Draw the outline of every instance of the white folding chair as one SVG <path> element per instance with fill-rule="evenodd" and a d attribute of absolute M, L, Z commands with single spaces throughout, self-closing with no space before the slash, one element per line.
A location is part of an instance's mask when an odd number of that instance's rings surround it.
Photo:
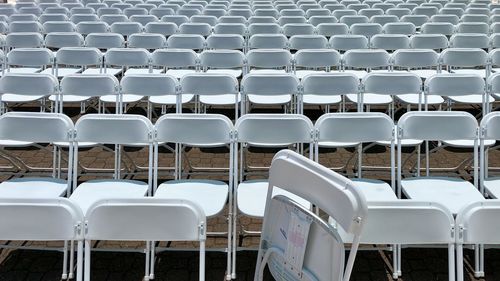
<path fill-rule="evenodd" d="M 293 112 L 295 111 L 292 101 L 298 93 L 299 80 L 295 75 L 287 73 L 281 74 L 255 74 L 252 73 L 245 75 L 241 82 L 240 90 L 242 103 L 241 107 L 242 111 L 242 115 L 249 111 L 251 104 L 280 105 L 290 104 L 290 111 Z M 285 112 L 288 110 L 285 106 Z"/>
<path fill-rule="evenodd" d="M 0 199 L 0 211 L 5 214 L 16 214 L 12 215 L 3 216 L 0 222 L 0 238 L 3 240 L 28 241 L 77 241 L 78 245 L 77 266 L 76 280 L 81 281 L 83 276 L 83 238 L 84 218 L 80 209 L 70 200 L 63 198 L 18 198 Z M 62 278 L 65 281 L 68 277 L 65 266 Z M 66 266 L 66 258 L 63 265 Z"/>
<path fill-rule="evenodd" d="M 154 159 L 155 175 L 154 198 L 179 199 L 192 201 L 199 205 L 207 217 L 214 217 L 222 213 L 229 199 L 229 210 L 232 210 L 235 161 L 234 136 L 234 128 L 231 121 L 223 115 L 207 114 L 166 114 L 159 118 L 155 125 L 155 155 Z M 184 145 L 195 147 L 229 146 L 229 166 L 227 178 L 228 183 L 219 180 L 197 179 L 183 179 L 183 164 L 181 155 Z M 176 169 L 175 180 L 167 181 L 158 186 L 158 169 L 159 163 L 158 142 L 165 142 L 176 143 L 175 163 Z M 236 254 L 232 252 L 233 219 L 229 211 L 228 216 L 227 244 L 227 275 L 231 274 L 231 255 Z"/>
<path fill-rule="evenodd" d="M 41 71 L 48 67 L 51 69 L 54 64 L 54 56 L 53 52 L 48 49 L 44 48 L 16 48 L 7 53 L 6 60 L 6 71 L 12 73 L 36 73 Z M 52 72 L 48 74 L 54 74 Z"/>
<path fill-rule="evenodd" d="M 311 158 L 312 154 L 313 133 L 314 129 L 311 121 L 303 115 L 289 114 L 248 114 L 239 118 L 236 123 L 237 145 L 240 146 L 240 160 L 235 162 L 239 164 L 239 169 L 235 174 L 235 182 L 239 184 L 235 187 L 233 215 L 234 219 L 233 225 L 234 229 L 233 237 L 237 237 L 236 229 L 238 213 L 255 218 L 263 218 L 266 204 L 266 198 L 268 191 L 268 181 L 264 179 L 260 180 L 255 179 L 247 180 L 247 175 L 256 169 L 246 162 L 247 156 L 248 146 L 270 148 L 285 148 L 297 143 L 306 145 L 309 144 Z M 285 195 L 307 208 L 311 206 L 309 202 L 285 190 L 277 189 L 272 193 Z M 236 252 L 233 252 L 233 274 L 235 274 L 236 264 Z M 237 239 L 233 239 L 233 251 L 236 251 L 236 240 Z M 244 230 L 244 234 L 248 231 Z"/>
<path fill-rule="evenodd" d="M 301 49 L 296 52 L 294 56 L 293 69 L 294 74 L 300 79 L 303 79 L 306 75 L 311 74 L 315 74 L 324 72 L 337 71 L 341 69 L 341 56 L 339 52 L 335 50 L 321 48 L 319 49 L 312 49 L 309 48 L 305 49 Z"/>
<path fill-rule="evenodd" d="M 254 280 L 262 280 L 264 269 L 267 264 L 272 275 L 277 279 L 298 280 L 305 278 L 309 280 L 320 280 L 345 281 L 349 280 L 358 248 L 360 238 L 367 214 L 366 203 L 362 195 L 354 188 L 354 184 L 347 179 L 306 158 L 288 150 L 284 150 L 275 155 L 270 170 L 270 176 L 268 185 L 266 209 Z M 345 265 L 344 241 L 340 237 L 337 229 L 333 228 L 306 208 L 295 202 L 293 198 L 286 195 L 274 195 L 277 188 L 295 195 L 303 197 L 307 199 L 338 221 L 341 227 L 354 236 L 349 256 Z M 299 244 L 294 238 L 300 239 Z"/>
<path fill-rule="evenodd" d="M 199 281 L 205 281 L 205 260 L 206 218 L 202 208 L 198 205 L 192 202 L 184 200 L 160 199 L 154 198 L 128 198 L 126 199 L 103 199 L 91 205 L 85 215 L 86 226 L 85 231 L 85 280 L 91 280 L 91 240 L 146 241 L 149 254 L 149 241 L 199 241 Z M 154 260 L 146 259 L 146 274 L 144 281 L 154 279 L 154 272 L 148 269 L 153 266 Z"/>

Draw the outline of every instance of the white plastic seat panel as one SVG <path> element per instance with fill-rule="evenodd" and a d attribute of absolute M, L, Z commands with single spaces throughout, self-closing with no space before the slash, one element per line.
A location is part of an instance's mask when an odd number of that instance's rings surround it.
<path fill-rule="evenodd" d="M 423 96 L 418 94 L 399 94 L 401 95 L 396 95 L 397 99 L 406 104 L 417 105 L 418 105 L 421 100 L 422 106 L 425 102 L 425 100 Z M 438 105 L 444 103 L 444 99 L 440 96 L 436 95 L 427 95 L 427 104 L 430 105 Z"/>
<path fill-rule="evenodd" d="M 98 145 L 98 143 L 90 142 L 78 142 L 78 147 L 81 148 L 86 148 L 93 147 Z M 55 146 L 64 147 L 69 147 L 69 142 L 55 142 L 54 144 Z"/>
<path fill-rule="evenodd" d="M 391 96 L 389 95 L 385 95 L 368 93 L 364 93 L 363 96 L 363 104 L 366 105 L 377 105 L 390 104 L 393 100 Z M 352 102 L 357 103 L 358 103 L 358 95 L 356 94 L 346 94 L 347 99 Z"/>
<path fill-rule="evenodd" d="M 14 67 L 8 69 L 7 73 L 19 73 L 23 74 L 27 73 L 28 74 L 41 72 L 44 69 L 37 67 Z M 49 72 L 49 74 L 53 74 L 51 73 Z"/>
<path fill-rule="evenodd" d="M 443 141 L 443 143 L 449 146 L 463 148 L 473 148 L 474 146 L 474 140 L 447 140 Z M 495 144 L 497 142 L 494 140 L 486 140 L 485 139 L 484 144 L 486 147 L 489 147 Z"/>
<path fill-rule="evenodd" d="M 492 177 L 484 180 L 484 184 L 485 192 L 491 197 L 496 199 L 500 198 L 500 177 Z"/>
<path fill-rule="evenodd" d="M 175 105 L 177 97 L 174 95 L 166 95 L 162 96 L 152 96 L 148 98 L 151 103 L 165 105 Z M 181 103 L 184 104 L 189 102 L 193 100 L 194 96 L 195 95 L 189 94 L 182 94 L 181 97 Z"/>
<path fill-rule="evenodd" d="M 355 188 L 362 192 L 366 198 L 367 202 L 387 201 L 394 200 L 398 200 L 398 199 L 394 191 L 389 184 L 383 181 L 371 179 L 355 178 L 351 179 L 355 184 Z"/>
<path fill-rule="evenodd" d="M 344 72 L 346 73 L 353 74 L 359 79 L 361 80 L 362 78 L 368 74 L 368 72 L 363 70 L 345 70 Z M 387 72 L 387 70 L 382 71 L 385 72 Z"/>
<path fill-rule="evenodd" d="M 62 179 L 50 178 L 35 178 L 27 177 L 25 178 L 18 178 L 5 181 L 0 184 L 0 198 L 54 198 L 59 197 L 65 194 L 68 186 L 67 181 Z"/>
<path fill-rule="evenodd" d="M 197 71 L 193 69 L 168 69 L 165 73 L 169 75 L 171 75 L 178 79 L 181 79 L 184 75 L 188 74 L 197 73 Z"/>
<path fill-rule="evenodd" d="M 283 69 L 252 69 L 248 72 L 254 74 L 282 74 L 287 73 L 287 71 Z"/>
<path fill-rule="evenodd" d="M 321 149 L 321 147 L 326 148 L 333 148 L 350 147 L 354 147 L 360 144 L 359 142 L 343 142 L 323 141 L 318 143 L 318 145 Z"/>
<path fill-rule="evenodd" d="M 264 216 L 266 201 L 268 189 L 268 182 L 265 180 L 251 180 L 240 183 L 238 186 L 237 200 L 238 208 L 241 212 L 247 216 L 261 218 Z M 286 196 L 295 201 L 306 208 L 310 209 L 311 205 L 308 201 L 302 198 L 284 190 L 277 187 L 273 187 L 273 197 L 277 195 L 282 195 Z"/>
<path fill-rule="evenodd" d="M 83 102 L 91 99 L 91 97 L 74 95 L 62 95 L 63 102 Z M 51 101 L 56 101 L 56 97 L 55 95 L 51 95 L 48 99 Z"/>
<path fill-rule="evenodd" d="M 471 104 L 482 104 L 483 98 L 483 96 L 481 95 L 464 95 L 460 96 L 449 96 L 448 98 L 453 101 L 458 103 Z M 490 96 L 488 96 L 489 102 L 494 102 L 494 98 Z"/>
<path fill-rule="evenodd" d="M 91 180 L 81 184 L 74 190 L 69 199 L 78 204 L 85 215 L 90 206 L 99 200 L 111 198 L 116 199 L 121 199 L 140 198 L 146 195 L 148 188 L 148 184 L 140 181 L 128 180 Z"/>
<path fill-rule="evenodd" d="M 188 200 L 196 203 L 200 205 L 204 211 L 207 217 L 212 217 L 220 213 L 224 209 L 229 193 L 229 187 L 225 182 L 213 180 L 208 180 L 190 179 L 188 180 L 178 180 L 168 181 L 158 186 L 158 187 L 154 195 L 155 198 L 178 199 Z"/>
<path fill-rule="evenodd" d="M 11 140 L 0 140 L 0 147 L 26 147 L 30 146 L 34 144 L 34 142 L 21 141 Z"/>
<path fill-rule="evenodd" d="M 100 74 L 104 73 L 114 75 L 112 76 L 116 76 L 118 75 L 122 72 L 122 68 L 106 68 L 106 70 L 97 68 L 88 68 L 81 73 L 86 74 Z"/>
<path fill-rule="evenodd" d="M 129 94 L 123 94 L 122 97 L 122 102 L 125 103 L 131 103 L 140 101 L 144 96 Z M 111 103 L 115 103 L 116 101 L 116 96 L 114 95 L 105 95 L 100 97 L 100 100 L 104 102 Z"/>
<path fill-rule="evenodd" d="M 250 102 L 257 104 L 285 104 L 290 102 L 291 100 L 291 95 L 285 94 L 287 95 L 275 95 L 269 96 L 259 95 L 247 94 L 248 98 Z"/>
<path fill-rule="evenodd" d="M 224 94 L 220 95 L 203 95 L 199 97 L 200 102 L 204 104 L 213 105 L 234 105 L 235 103 L 235 95 L 233 94 Z M 241 100 L 241 96 L 242 95 L 238 94 L 237 100 L 238 104 Z"/>
<path fill-rule="evenodd" d="M 313 74 L 329 73 L 325 71 L 311 70 L 296 70 L 295 72 L 295 76 L 300 79 L 303 79 L 306 75 Z"/>
<path fill-rule="evenodd" d="M 310 94 L 306 95 L 303 95 L 302 98 L 303 103 L 306 104 L 322 105 L 327 104 L 336 104 L 341 103 L 342 99 L 340 95 L 331 95 L 333 96 L 319 95 Z"/>
<path fill-rule="evenodd" d="M 230 75 L 236 78 L 238 78 L 242 76 L 242 70 L 240 69 L 210 69 L 206 71 L 206 73 L 219 74 L 225 74 Z"/>
<path fill-rule="evenodd" d="M 124 75 L 137 74 L 159 74 L 163 72 L 163 69 L 152 69 L 150 73 L 150 70 L 146 68 L 131 68 L 126 70 Z"/>
<path fill-rule="evenodd" d="M 481 76 L 483 78 L 487 77 L 486 76 L 486 72 L 485 69 L 454 69 L 453 68 L 452 73 L 461 74 L 469 74 Z"/>
<path fill-rule="evenodd" d="M 403 193 L 409 198 L 421 201 L 427 201 L 440 203 L 449 209 L 453 214 L 457 214 L 462 208 L 474 202 L 485 200 L 485 199 L 474 185 L 467 181 L 458 178 L 438 177 L 422 177 L 416 178 L 403 179 L 401 183 Z"/>
<path fill-rule="evenodd" d="M 401 146 L 404 147 L 413 147 L 422 144 L 423 142 L 422 140 L 410 139 L 405 139 L 401 141 Z M 386 146 L 390 146 L 392 142 L 388 141 L 378 141 L 375 143 Z M 397 144 L 397 142 L 395 142 L 395 147 Z"/>
<path fill-rule="evenodd" d="M 8 93 L 1 95 L 1 101 L 4 102 L 20 102 L 22 103 L 27 102 L 31 102 L 39 100 L 45 97 L 46 96 L 40 95 L 25 95 L 11 94 Z"/>
<path fill-rule="evenodd" d="M 81 68 L 63 67 L 57 69 L 57 76 L 60 77 L 64 77 L 69 75 L 78 73 L 82 72 L 83 69 Z M 55 70 L 51 69 L 53 68 L 48 68 L 42 71 L 41 72 L 41 73 L 46 74 L 54 74 L 55 76 Z"/>

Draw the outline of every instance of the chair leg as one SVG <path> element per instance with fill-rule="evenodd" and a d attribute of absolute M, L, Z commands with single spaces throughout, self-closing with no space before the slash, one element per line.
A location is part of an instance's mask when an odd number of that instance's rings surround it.
<path fill-rule="evenodd" d="M 76 281 L 82 281 L 83 273 L 82 275 L 83 265 L 83 243 L 82 241 L 78 241 L 77 250 L 77 268 Z"/>
<path fill-rule="evenodd" d="M 63 272 L 61 278 L 63 280 L 69 279 L 68 278 L 67 270 L 68 264 L 67 265 L 68 256 L 68 241 L 64 241 L 63 258 Z"/>
<path fill-rule="evenodd" d="M 463 253 L 463 245 L 461 244 L 457 244 L 456 253 L 456 260 L 457 260 L 456 264 L 457 268 L 457 281 L 463 281 L 464 279 L 464 272 Z"/>
<path fill-rule="evenodd" d="M 151 259 L 150 266 L 150 275 L 149 279 L 152 280 L 155 278 L 154 269 L 155 271 L 155 254 L 156 256 L 155 249 L 155 241 L 151 241 L 150 244 L 151 242 L 150 261 Z"/>
<path fill-rule="evenodd" d="M 74 246 L 74 241 L 71 241 L 70 248 L 70 257 L 69 268 L 69 272 L 68 279 L 73 279 L 74 277 L 74 253 L 75 249 Z"/>
<path fill-rule="evenodd" d="M 448 257 L 449 269 L 448 267 L 449 275 L 449 281 L 455 281 L 455 244 L 449 244 L 448 247 Z"/>
<path fill-rule="evenodd" d="M 142 280 L 146 281 L 149 280 L 150 276 L 150 241 L 146 241 L 145 256 L 145 272 L 144 279 Z"/>
<path fill-rule="evenodd" d="M 481 277 L 484 277 L 485 276 L 484 265 L 484 246 L 482 243 L 480 246 L 480 269 Z"/>
<path fill-rule="evenodd" d="M 397 246 L 397 273 L 400 278 L 402 275 L 401 258 L 402 260 L 402 247 L 399 243 Z"/>
<path fill-rule="evenodd" d="M 84 264 L 84 281 L 90 281 L 90 277 L 91 259 L 91 245 L 90 240 L 85 240 L 85 245 L 84 249 L 85 253 Z"/>
<path fill-rule="evenodd" d="M 398 267 L 397 267 L 399 255 L 398 257 L 398 245 L 394 244 L 392 249 L 393 257 L 392 255 L 393 261 L 393 274 L 392 272 L 393 279 L 398 279 Z"/>
<path fill-rule="evenodd" d="M 480 278 L 481 277 L 480 264 L 480 245 L 478 244 L 476 244 L 474 248 L 475 259 L 474 268 L 474 275 L 476 278 Z"/>
<path fill-rule="evenodd" d="M 199 281 L 205 281 L 205 241 L 201 241 L 200 244 L 199 269 Z"/>

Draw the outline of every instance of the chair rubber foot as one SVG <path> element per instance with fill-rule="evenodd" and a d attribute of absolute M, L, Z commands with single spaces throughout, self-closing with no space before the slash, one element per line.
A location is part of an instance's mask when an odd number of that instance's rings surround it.
<path fill-rule="evenodd" d="M 400 278 L 402 275 L 402 271 L 400 270 L 398 270 L 397 273 Z"/>
<path fill-rule="evenodd" d="M 234 281 L 236 278 L 236 273 L 232 273 L 231 277 Z"/>
<path fill-rule="evenodd" d="M 61 279 L 64 280 L 68 279 L 68 278 L 67 274 L 62 274 Z"/>
<path fill-rule="evenodd" d="M 479 271 L 474 273 L 474 277 L 479 278 L 484 277 L 485 273 L 484 275 L 484 272 Z"/>
<path fill-rule="evenodd" d="M 73 279 L 74 278 L 74 274 L 72 273 L 71 273 L 68 275 L 68 279 Z"/>
<path fill-rule="evenodd" d="M 144 276 L 143 280 L 146 281 L 150 280 L 149 276 L 147 275 L 145 276 Z"/>
<path fill-rule="evenodd" d="M 155 278 L 154 272 L 153 274 L 152 272 L 149 276 L 149 279 L 152 280 Z"/>
<path fill-rule="evenodd" d="M 392 275 L 393 280 L 394 279 L 398 279 L 399 277 L 398 273 L 396 272 L 395 271 Z"/>

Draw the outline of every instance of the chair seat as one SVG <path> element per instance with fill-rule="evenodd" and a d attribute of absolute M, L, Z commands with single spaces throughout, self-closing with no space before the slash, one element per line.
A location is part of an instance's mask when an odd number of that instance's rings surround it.
<path fill-rule="evenodd" d="M 288 72 L 284 69 L 252 69 L 251 68 L 250 73 L 255 74 L 283 74 Z"/>
<path fill-rule="evenodd" d="M 147 68 L 131 68 L 126 70 L 124 75 L 137 74 L 159 74 L 163 72 L 163 69 L 152 69 L 150 73 L 150 70 Z"/>
<path fill-rule="evenodd" d="M 317 74 L 326 73 L 328 72 L 317 70 L 296 70 L 295 73 L 296 77 L 300 79 L 303 79 L 306 75 L 313 74 Z"/>
<path fill-rule="evenodd" d="M 7 73 L 37 73 L 43 70 L 42 68 L 38 67 L 12 67 L 8 69 Z"/>
<path fill-rule="evenodd" d="M 402 140 L 401 141 L 401 146 L 404 147 L 413 147 L 419 145 L 424 142 L 422 140 L 408 139 L 404 139 Z M 382 145 L 386 146 L 390 146 L 392 142 L 388 141 L 376 141 L 376 143 Z M 395 141 L 395 145 L 397 145 L 397 141 Z"/>
<path fill-rule="evenodd" d="M 245 215 L 258 218 L 262 218 L 264 215 L 265 208 L 268 189 L 268 182 L 265 180 L 251 180 L 240 183 L 238 187 L 237 200 L 238 207 L 241 212 Z M 311 204 L 307 201 L 291 193 L 279 188 L 275 187 L 273 190 L 273 196 L 280 195 L 286 196 L 307 208 L 311 208 Z"/>
<path fill-rule="evenodd" d="M 63 102 L 83 102 L 91 99 L 91 97 L 74 95 L 62 95 Z M 54 95 L 49 96 L 49 98 L 50 101 L 54 101 L 56 100 L 56 96 Z"/>
<path fill-rule="evenodd" d="M 345 70 L 344 72 L 346 73 L 353 74 L 359 79 L 361 80 L 362 78 L 368 74 L 368 72 L 363 70 Z M 383 72 L 387 72 L 385 69 Z"/>
<path fill-rule="evenodd" d="M 30 146 L 34 144 L 33 142 L 22 141 L 12 140 L 0 140 L 0 147 L 25 147 Z"/>
<path fill-rule="evenodd" d="M 140 198 L 145 196 L 148 190 L 148 184 L 140 181 L 128 180 L 93 180 L 82 183 L 78 186 L 70 196 L 70 200 L 71 200 L 79 205 L 83 212 L 85 214 L 90 206 L 96 202 L 103 199 L 119 199 Z"/>
<path fill-rule="evenodd" d="M 268 104 L 266 105 L 275 104 L 285 104 L 290 102 L 291 100 L 291 95 L 285 94 L 287 95 L 269 95 L 271 96 L 258 95 L 248 94 L 248 98 L 250 102 L 257 104 Z"/>
<path fill-rule="evenodd" d="M 321 149 L 321 147 L 328 148 L 333 148 L 350 147 L 354 147 L 360 144 L 359 142 L 340 142 L 326 141 L 322 141 L 318 143 L 318 145 Z"/>
<path fill-rule="evenodd" d="M 132 103 L 140 101 L 144 96 L 129 94 L 123 94 L 122 97 L 122 102 L 125 103 Z M 114 95 L 104 95 L 106 96 L 101 96 L 100 99 L 101 101 L 109 103 L 115 103 L 116 101 L 116 96 Z"/>
<path fill-rule="evenodd" d="M 90 142 L 78 142 L 78 147 L 81 148 L 86 148 L 93 147 L 98 145 L 98 143 Z M 69 147 L 69 142 L 55 142 L 54 145 L 61 147 Z"/>
<path fill-rule="evenodd" d="M 421 103 L 422 105 L 426 102 L 425 101 L 424 97 L 418 94 L 403 94 L 399 95 L 396 95 L 396 98 L 400 100 L 401 102 L 406 104 L 417 105 Z M 444 103 L 444 99 L 440 96 L 436 95 L 427 95 L 427 104 L 430 105 L 438 105 Z"/>
<path fill-rule="evenodd" d="M 28 177 L 24 178 L 18 178 L 5 181 L 0 184 L 0 198 L 53 198 L 63 196 L 66 192 L 68 185 L 66 180 L 53 178 L 35 178 Z"/>
<path fill-rule="evenodd" d="M 220 213 L 224 208 L 227 201 L 229 188 L 227 184 L 221 181 L 191 179 L 193 180 L 177 180 L 169 181 L 160 185 L 157 189 L 154 196 L 155 198 L 178 199 L 182 199 L 192 201 L 200 205 L 203 209 L 207 217 L 211 217 Z"/>
<path fill-rule="evenodd" d="M 458 103 L 471 104 L 482 104 L 483 98 L 483 96 L 481 95 L 464 95 L 460 96 L 449 96 L 448 98 L 453 101 Z M 489 97 L 489 103 L 494 102 L 494 98 L 490 96 Z"/>
<path fill-rule="evenodd" d="M 225 94 L 221 95 L 203 95 L 199 97 L 200 102 L 205 104 L 212 105 L 234 105 L 235 103 L 235 95 L 233 94 Z M 241 95 L 239 94 L 238 93 L 237 102 L 241 102 Z"/>
<path fill-rule="evenodd" d="M 490 197 L 497 199 L 500 198 L 500 177 L 492 177 L 484 180 L 483 184 L 484 184 L 485 191 L 489 196 Z"/>
<path fill-rule="evenodd" d="M 471 74 L 480 76 L 483 78 L 487 77 L 486 76 L 486 70 L 484 69 L 454 69 L 453 68 L 452 73 L 463 74 Z"/>
<path fill-rule="evenodd" d="M 367 202 L 382 201 L 398 200 L 398 199 L 394 191 L 388 183 L 379 180 L 369 179 L 362 179 L 356 178 L 351 180 L 355 183 L 355 188 L 362 192 L 366 198 Z"/>
<path fill-rule="evenodd" d="M 62 67 L 57 69 L 57 76 L 60 77 L 64 77 L 68 75 L 74 74 L 82 72 L 83 69 L 81 68 L 66 67 Z M 44 70 L 40 73 L 49 74 L 53 74 L 53 72 L 55 76 L 55 69 L 53 70 L 52 68 L 48 68 Z"/>
<path fill-rule="evenodd" d="M 9 103 L 10 102 L 18 102 L 22 103 L 27 102 L 31 102 L 39 100 L 45 97 L 46 96 L 40 95 L 29 95 L 11 94 L 7 93 L 2 95 L 1 96 L 1 101 Z"/>
<path fill-rule="evenodd" d="M 401 184 L 403 193 L 409 198 L 421 201 L 437 202 L 448 208 L 453 214 L 457 214 L 462 208 L 474 202 L 485 200 L 477 188 L 469 182 L 458 178 L 438 177 L 422 177 L 418 178 L 411 178 L 402 180 Z"/>
<path fill-rule="evenodd" d="M 388 104 L 392 102 L 393 100 L 391 96 L 389 95 L 373 94 L 369 93 L 365 93 L 364 95 L 363 93 L 363 104 L 368 105 L 377 105 Z M 346 96 L 351 102 L 358 103 L 358 95 L 356 94 L 347 94 Z"/>
<path fill-rule="evenodd" d="M 447 141 L 443 141 L 443 143 L 449 146 L 463 148 L 473 148 L 474 146 L 474 140 L 445 140 Z M 485 140 L 484 143 L 485 146 L 488 147 L 493 145 L 497 142 L 494 140 Z"/>
<path fill-rule="evenodd" d="M 99 74 L 103 73 L 110 74 L 115 76 L 119 75 L 122 71 L 122 68 L 107 68 L 104 70 L 103 68 L 102 70 L 99 68 L 89 68 L 85 70 L 84 69 L 83 74 Z"/>
<path fill-rule="evenodd" d="M 184 75 L 188 74 L 197 73 L 197 71 L 193 69 L 168 69 L 166 72 L 166 74 L 171 75 L 178 79 L 181 79 Z"/>
<path fill-rule="evenodd" d="M 176 103 L 176 96 L 174 95 L 165 95 L 163 96 L 153 96 L 149 97 L 149 101 L 152 103 L 156 104 L 169 105 L 175 105 Z M 189 102 L 194 99 L 194 95 L 190 94 L 182 94 L 181 97 L 181 103 L 184 104 Z"/>
<path fill-rule="evenodd" d="M 219 74 L 225 74 L 230 75 L 236 78 L 241 77 L 242 75 L 242 70 L 240 69 L 210 69 L 206 71 L 206 73 Z"/>
<path fill-rule="evenodd" d="M 320 95 L 308 94 L 302 96 L 302 100 L 304 104 L 324 105 L 325 104 L 336 104 L 340 103 L 342 99 L 340 95 L 333 95 L 329 96 L 325 95 Z"/>

